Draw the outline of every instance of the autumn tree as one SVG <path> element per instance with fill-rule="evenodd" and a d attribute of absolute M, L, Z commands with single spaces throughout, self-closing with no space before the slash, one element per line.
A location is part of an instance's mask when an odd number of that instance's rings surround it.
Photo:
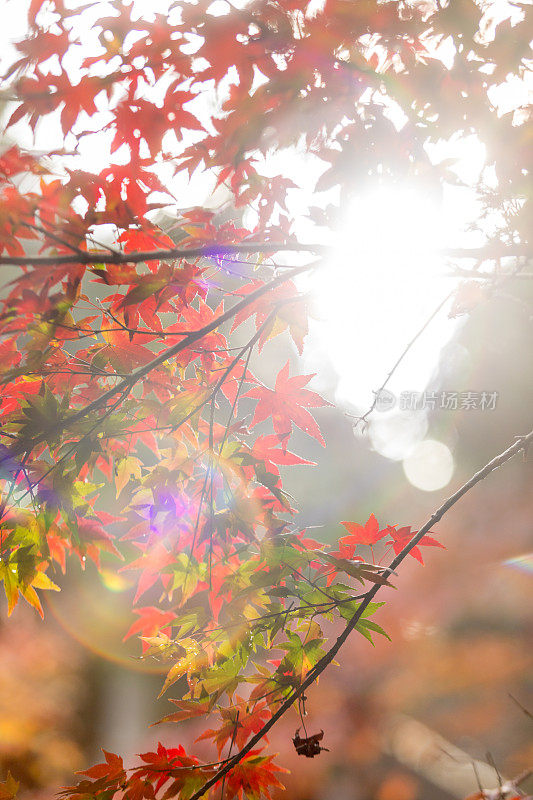
<path fill-rule="evenodd" d="M 473 137 L 485 150 L 484 165 L 472 190 L 478 209 L 473 248 L 443 242 L 440 253 L 444 269 L 455 276 L 452 314 L 464 313 L 524 273 L 531 250 L 531 112 L 522 99 L 530 68 L 531 4 L 463 1 L 287 0 L 165 2 L 154 12 L 141 0 L 80 3 L 74 0 L 30 0 L 27 32 L 3 74 L 4 134 L 1 162 L 0 260 L 6 275 L 0 318 L 2 400 L 0 569 L 11 614 L 21 595 L 42 614 L 39 592 L 58 589 L 52 577 L 72 557 L 98 564 L 105 550 L 139 576 L 130 635 L 141 637 L 143 654 L 169 662 L 164 691 L 180 682 L 180 694 L 166 720 L 206 719 L 203 737 L 214 741 L 216 756 L 207 765 L 182 748 L 159 748 L 130 769 L 112 752 L 63 795 L 74 800 L 198 798 L 221 786 L 225 796 L 268 797 L 281 780 L 264 736 L 285 711 L 300 704 L 354 630 L 369 639 L 386 634 L 374 617 L 406 556 L 422 561 L 421 546 L 441 546 L 432 529 L 465 492 L 528 445 L 533 434 L 521 435 L 447 500 L 418 531 L 380 519 L 379 509 L 366 521 L 343 521 L 337 545 L 327 546 L 301 528 L 293 500 L 283 488 L 283 469 L 310 462 L 291 449 L 295 427 L 324 445 L 315 410 L 328 404 L 291 365 L 290 353 L 302 353 L 308 331 L 309 274 L 328 274 L 333 259 L 348 259 L 361 277 L 371 267 L 356 253 L 357 231 L 341 253 L 337 247 L 347 207 L 370 189 L 407 186 L 429 198 L 462 183 L 452 146 Z M 252 370 L 275 337 L 283 338 L 286 354 L 265 383 Z M 316 757 L 324 744 L 321 733 L 298 732 L 293 744 L 303 757 Z M 323 621 L 341 621 L 343 631 L 328 643 Z M 109 484 L 115 485 L 116 503 L 103 502 Z M 12 798 L 16 783 L 10 778 L 1 791 Z"/>

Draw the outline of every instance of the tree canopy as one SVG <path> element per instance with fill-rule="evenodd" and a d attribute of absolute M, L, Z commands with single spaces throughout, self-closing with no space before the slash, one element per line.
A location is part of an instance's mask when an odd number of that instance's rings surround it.
<path fill-rule="evenodd" d="M 373 187 L 407 186 L 438 199 L 446 186 L 464 186 L 453 147 L 469 139 L 484 147 L 484 165 L 470 191 L 479 211 L 469 229 L 476 246 L 444 242 L 443 263 L 457 277 L 454 313 L 466 312 L 502 281 L 519 278 L 531 254 L 531 112 L 524 99 L 530 80 L 533 7 L 526 2 L 289 0 L 163 2 L 153 10 L 141 1 L 30 0 L 27 32 L 3 74 L 4 135 L 0 166 L 0 261 L 7 277 L 0 306 L 1 484 L 0 572 L 11 613 L 21 596 L 42 614 L 40 592 L 58 589 L 52 575 L 72 557 L 98 564 L 105 551 L 138 576 L 133 623 L 126 635 L 141 637 L 143 654 L 169 662 L 163 691 L 180 683 L 169 722 L 211 715 L 203 735 L 216 745 L 217 760 L 206 765 L 182 748 L 158 748 L 130 770 L 112 752 L 63 795 L 73 800 L 197 799 L 216 786 L 231 797 L 261 798 L 280 785 L 280 771 L 264 742 L 269 726 L 302 698 L 354 629 L 368 639 L 386 634 L 373 617 L 405 556 L 424 562 L 420 546 L 443 547 L 432 529 L 449 508 L 480 480 L 528 445 L 531 435 L 519 438 L 460 489 L 417 532 L 379 517 L 339 522 L 339 542 L 329 546 L 301 528 L 294 500 L 283 488 L 283 469 L 309 463 L 290 442 L 296 428 L 325 446 L 318 409 L 329 405 L 296 370 L 293 356 L 305 348 L 310 299 L 303 277 L 326 269 L 350 201 Z M 252 372 L 253 356 L 281 336 L 286 353 L 268 379 Z M 323 744 L 321 734 L 295 735 L 294 746 L 303 757 L 317 756 Z M 342 632 L 328 642 L 331 621 L 343 622 Z M 354 259 L 353 270 L 362 276 L 368 266 Z M 14 796 L 14 781 L 7 781 L 2 796 Z"/>

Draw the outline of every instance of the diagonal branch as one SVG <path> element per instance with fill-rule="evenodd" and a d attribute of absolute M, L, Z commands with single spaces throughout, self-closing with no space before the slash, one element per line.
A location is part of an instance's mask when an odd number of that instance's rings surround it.
<path fill-rule="evenodd" d="M 188 799 L 198 800 L 244 758 L 259 742 L 280 718 L 291 708 L 294 703 L 330 664 L 362 617 L 365 611 L 381 587 L 376 583 L 366 594 L 360 605 L 330 649 L 316 664 L 299 687 L 293 691 L 274 714 L 237 754 L 230 759 Z M 475 474 L 441 505 L 410 541 L 392 561 L 384 573 L 385 577 L 393 572 L 419 542 L 465 494 L 488 475 L 520 452 L 526 452 L 528 447 L 533 441 L 533 429 L 528 435 L 516 437 L 517 441 L 489 462 Z"/>

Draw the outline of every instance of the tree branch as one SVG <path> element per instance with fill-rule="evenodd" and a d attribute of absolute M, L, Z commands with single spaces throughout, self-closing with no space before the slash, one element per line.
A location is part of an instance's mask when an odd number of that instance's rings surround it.
<path fill-rule="evenodd" d="M 278 251 L 295 252 L 305 252 L 315 255 L 324 255 L 331 249 L 325 245 L 315 244 L 283 243 L 267 242 L 228 244 L 215 242 L 191 248 L 181 247 L 151 251 L 142 251 L 125 253 L 121 252 L 114 253 L 104 252 L 88 252 L 81 255 L 19 256 L 0 256 L 0 265 L 18 265 L 47 266 L 66 264 L 116 264 L 163 260 L 174 260 L 182 258 L 210 257 L 219 258 L 225 255 L 242 254 L 269 253 Z"/>
<path fill-rule="evenodd" d="M 533 272 L 491 272 L 491 273 L 472 270 L 455 269 L 453 272 L 447 273 L 445 277 L 462 278 L 467 279 L 484 280 L 486 281 L 498 279 L 513 280 L 533 280 Z"/>
<path fill-rule="evenodd" d="M 260 741 L 283 715 L 291 708 L 294 703 L 330 664 L 360 620 L 363 614 L 381 587 L 376 583 L 366 594 L 363 600 L 343 631 L 328 651 L 316 664 L 299 687 L 295 689 L 272 716 L 238 753 L 229 760 L 220 770 L 189 798 L 189 800 L 198 800 L 213 786 L 241 761 Z M 533 440 L 533 430 L 525 436 L 516 437 L 517 441 L 493 459 L 475 474 L 437 509 L 429 519 L 395 558 L 385 570 L 384 577 L 392 573 L 418 543 L 445 514 L 452 507 L 471 489 L 488 475 L 520 452 L 525 452 Z"/>
<path fill-rule="evenodd" d="M 84 252 L 77 254 L 38 256 L 25 255 L 21 256 L 0 255 L 0 265 L 23 266 L 27 265 L 36 267 L 69 264 L 86 264 L 84 265 L 135 263 L 150 261 L 203 257 L 219 258 L 225 255 L 282 252 L 300 252 L 323 256 L 333 252 L 336 248 L 322 244 L 307 244 L 295 242 L 285 243 L 277 242 L 248 242 L 232 244 L 214 242 L 194 247 L 179 247 L 152 251 L 124 252 Z M 527 245 L 518 244 L 513 246 L 497 245 L 488 245 L 477 248 L 443 248 L 438 251 L 440 255 L 456 259 L 472 259 L 477 261 L 495 258 L 528 256 L 531 248 Z M 475 277 L 484 277 L 482 274 Z"/>

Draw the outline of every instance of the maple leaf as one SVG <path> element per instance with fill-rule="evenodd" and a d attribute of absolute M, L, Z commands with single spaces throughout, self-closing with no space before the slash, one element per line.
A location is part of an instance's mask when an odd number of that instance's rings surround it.
<path fill-rule="evenodd" d="M 276 646 L 282 650 L 286 650 L 286 654 L 280 664 L 279 669 L 292 674 L 303 677 L 308 673 L 323 654 L 323 637 L 319 626 L 315 623 L 311 623 L 306 631 L 304 640 L 295 632 L 285 631 L 288 640 Z"/>
<path fill-rule="evenodd" d="M 165 547 L 162 543 L 158 542 L 151 549 L 143 544 L 138 546 L 141 550 L 145 551 L 143 555 L 122 569 L 142 570 L 139 580 L 134 602 L 134 605 L 144 593 L 160 579 L 165 580 L 161 570 L 174 562 L 174 557 Z"/>
<path fill-rule="evenodd" d="M 155 783 L 154 790 L 157 793 L 161 787 L 173 777 L 181 774 L 182 786 L 187 779 L 187 767 L 193 767 L 197 766 L 199 762 L 196 758 L 187 756 L 185 749 L 181 745 L 176 748 L 167 748 L 158 741 L 157 751 L 144 753 L 139 756 L 148 766 L 136 769 L 137 776 L 142 776 Z M 172 787 L 176 789 L 176 784 Z"/>
<path fill-rule="evenodd" d="M 201 648 L 195 640 L 186 637 L 179 640 L 179 648 L 183 651 L 184 655 L 175 662 L 168 673 L 159 696 L 160 697 L 165 693 L 168 688 L 186 674 L 195 671 L 208 664 L 210 656 L 205 647 Z"/>
<path fill-rule="evenodd" d="M 273 756 L 261 756 L 261 750 L 251 750 L 230 772 L 226 778 L 226 797 L 230 800 L 237 796 L 251 800 L 258 800 L 262 796 L 270 799 L 272 789 L 285 789 L 274 773 L 287 773 L 287 770 L 278 766 L 273 763 Z"/>
<path fill-rule="evenodd" d="M 300 737 L 298 728 L 293 739 L 293 743 L 298 755 L 304 755 L 305 757 L 312 758 L 320 754 L 321 751 L 328 750 L 320 746 L 320 741 L 322 741 L 324 734 L 322 730 L 317 734 L 302 738 Z"/>
<path fill-rule="evenodd" d="M 254 387 L 242 396 L 251 397 L 258 400 L 251 426 L 253 427 L 267 418 L 272 417 L 274 429 L 284 449 L 291 434 L 293 423 L 325 447 L 325 442 L 314 418 L 306 409 L 310 407 L 318 407 L 331 405 L 316 393 L 304 388 L 314 375 L 304 375 L 289 377 L 289 360 L 277 375 L 274 391 L 264 387 Z"/>
<path fill-rule="evenodd" d="M 39 164 L 38 160 L 30 154 L 24 154 L 17 146 L 13 146 L 1 154 L 0 159 L 0 175 L 9 178 L 19 173 L 29 171 L 36 173 L 45 172 L 45 168 Z"/>
<path fill-rule="evenodd" d="M 268 435 L 266 436 L 259 436 L 254 443 L 251 455 L 259 461 L 265 464 L 267 470 L 279 474 L 277 466 L 309 465 L 316 466 L 316 462 L 309 461 L 301 457 L 290 451 L 281 449 L 275 446 L 280 442 L 276 435 Z"/>
<path fill-rule="evenodd" d="M 195 700 L 177 700 L 169 697 L 170 702 L 177 706 L 179 710 L 170 714 L 165 716 L 155 724 L 170 722 L 178 722 L 195 717 L 207 715 L 211 710 L 212 702 L 209 698 L 203 701 Z"/>
<path fill-rule="evenodd" d="M 124 252 L 147 251 L 173 248 L 175 245 L 172 239 L 162 232 L 155 228 L 150 231 L 137 228 L 129 228 L 121 233 L 116 241 L 124 245 Z M 160 261 L 155 262 L 148 262 L 155 267 Z"/>
<path fill-rule="evenodd" d="M 0 578 L 4 583 L 4 588 L 8 604 L 8 617 L 12 613 L 18 601 L 19 595 L 23 597 L 28 603 L 34 607 L 42 618 L 44 617 L 42 606 L 36 589 L 59 591 L 59 587 L 52 581 L 44 571 L 34 569 L 35 559 L 27 553 L 31 575 L 25 578 L 21 571 L 23 552 L 27 548 L 20 548 L 11 555 L 10 561 L 0 563 Z"/>
<path fill-rule="evenodd" d="M 150 606 L 138 609 L 134 609 L 134 613 L 139 614 L 139 619 L 133 623 L 123 638 L 124 641 L 136 634 L 143 636 L 153 636 L 161 630 L 164 634 L 168 629 L 168 625 L 175 617 L 174 612 L 169 611 L 165 612 L 153 606 Z M 149 644 L 143 640 L 143 653 L 149 648 Z"/>
<path fill-rule="evenodd" d="M 80 771 L 77 774 L 85 775 L 92 779 L 100 779 L 105 778 L 110 781 L 125 776 L 122 757 L 102 749 L 106 761 L 93 766 L 86 770 Z"/>
<path fill-rule="evenodd" d="M 351 559 L 341 557 L 337 557 L 332 554 L 324 553 L 323 557 L 328 563 L 332 564 L 337 572 L 344 572 L 362 583 L 366 580 L 385 586 L 392 586 L 388 580 L 382 573 L 387 568 L 376 565 L 367 563 L 358 557 Z M 328 579 L 328 586 L 333 576 L 329 574 Z"/>
<path fill-rule="evenodd" d="M 95 366 L 100 368 L 107 363 L 110 363 L 117 372 L 126 371 L 131 371 L 136 367 L 145 364 L 154 358 L 154 353 L 143 346 L 135 343 L 131 341 L 131 336 L 124 330 L 118 327 L 113 329 L 104 329 L 103 337 L 106 341 L 106 345 L 97 347 L 93 356 L 92 362 Z"/>
<path fill-rule="evenodd" d="M 391 539 L 385 543 L 391 545 L 396 555 L 400 553 L 403 549 L 412 539 L 416 535 L 417 531 L 412 531 L 410 526 L 405 526 L 398 529 L 394 526 L 388 525 L 384 533 L 391 535 Z M 438 547 L 445 549 L 445 546 L 432 537 L 425 534 L 418 543 L 418 545 Z M 424 564 L 422 556 L 418 546 L 416 546 L 411 549 L 409 554 L 423 565 Z"/>
<path fill-rule="evenodd" d="M 255 315 L 255 325 L 257 330 L 266 323 L 268 318 L 272 317 L 264 329 L 259 340 L 259 349 L 261 349 L 267 341 L 275 337 L 288 328 L 292 338 L 297 347 L 299 353 L 302 354 L 304 339 L 308 332 L 307 310 L 306 303 L 298 296 L 298 292 L 292 281 L 287 281 L 253 302 L 236 314 L 231 330 L 232 332 L 248 318 Z M 255 280 L 237 290 L 236 294 L 245 297 L 264 285 L 263 281 Z M 279 306 L 274 315 L 271 314 L 277 303 Z"/>
<path fill-rule="evenodd" d="M 198 737 L 197 741 L 210 738 L 214 740 L 220 757 L 224 746 L 232 740 L 240 751 L 249 738 L 260 731 L 264 724 L 271 716 L 271 711 L 267 708 L 266 703 L 248 704 L 241 697 L 236 696 L 234 704 L 229 708 L 220 708 L 219 712 L 223 722 L 218 728 L 206 730 Z"/>
<path fill-rule="evenodd" d="M 356 549 L 359 544 L 372 546 L 387 534 L 387 529 L 380 531 L 378 523 L 373 513 L 367 521 L 364 526 L 354 522 L 345 521 L 340 523 L 348 530 L 349 535 L 339 539 L 339 546 L 338 555 L 344 558 L 352 559 Z"/>
<path fill-rule="evenodd" d="M 102 550 L 112 554 L 123 560 L 123 557 L 113 543 L 111 534 L 106 531 L 99 520 L 91 518 L 82 518 L 78 517 L 78 534 L 81 545 L 81 549 L 89 555 L 96 565 L 99 566 L 99 555 Z M 105 513 L 99 512 L 102 521 L 105 521 Z"/>
<path fill-rule="evenodd" d="M 437 184 L 448 170 L 429 164 L 425 144 L 474 133 L 487 145 L 486 163 L 497 177 L 498 191 L 479 194 L 486 218 L 503 218 L 494 237 L 496 264 L 505 245 L 529 241 L 531 129 L 525 108 L 504 115 L 490 100 L 491 88 L 527 69 L 532 14 L 521 10 L 523 19 L 488 23 L 480 2 L 466 0 L 425 11 L 416 3 L 328 0 L 311 14 L 309 0 L 225 4 L 213 14 L 206 3 L 170 3 L 169 13 L 139 14 L 135 2 L 79 2 L 28 0 L 28 31 L 2 78 L 15 105 L 6 127 L 19 123 L 31 130 L 55 116 L 65 134 L 68 150 L 33 155 L 9 146 L 0 157 L 0 251 L 21 268 L 0 305 L 0 331 L 2 503 L 13 504 L 24 490 L 24 512 L 1 507 L 0 573 L 8 599 L 8 614 L 21 596 L 40 609 L 37 590 L 54 588 L 43 569 L 51 560 L 65 568 L 67 552 L 97 559 L 101 549 L 117 554 L 106 527 L 116 521 L 93 509 L 101 489 L 91 474 L 98 470 L 120 490 L 126 535 L 142 553 L 129 567 L 141 571 L 136 600 L 160 581 L 168 600 L 175 591 L 180 607 L 175 613 L 156 604 L 140 609 L 126 637 L 141 633 L 145 650 L 175 659 L 165 686 L 187 677 L 190 691 L 167 721 L 207 715 L 224 694 L 231 705 L 241 684 L 258 683 L 251 701 L 220 709 L 221 726 L 203 733 L 221 750 L 230 743 L 242 747 L 322 656 L 325 638 L 314 621 L 326 595 L 321 588 L 343 573 L 353 580 L 388 584 L 381 566 L 363 563 L 354 551 L 383 540 L 398 554 L 415 533 L 409 528 L 380 528 L 373 514 L 365 525 L 347 521 L 337 554 L 288 527 L 287 516 L 293 512 L 281 482 L 281 468 L 309 462 L 286 449 L 294 425 L 325 444 L 311 409 L 327 404 L 306 386 L 311 376 L 290 376 L 287 361 L 271 390 L 259 384 L 241 356 L 230 370 L 236 349 L 227 333 L 234 295 L 240 299 L 231 332 L 247 320 L 259 330 L 248 352 L 287 330 L 300 354 L 308 328 L 306 303 L 295 284 L 283 278 L 291 268 L 271 247 L 300 247 L 293 230 L 296 189 L 312 201 L 315 167 L 298 186 L 276 170 L 277 155 L 298 144 L 326 167 L 316 188 L 338 187 L 338 198 L 324 210 L 309 205 L 309 220 L 333 230 L 354 182 L 417 179 L 435 175 Z M 120 757 L 109 753 L 68 796 L 80 800 L 189 798 L 218 771 L 160 743 L 155 752 L 141 755 L 142 765 L 125 771 Z M 226 800 L 267 797 L 278 784 L 272 759 L 254 750 L 224 780 Z M 182 209 L 190 200 L 185 173 L 204 166 L 218 190 L 205 208 Z M 97 174 L 76 167 L 86 135 L 105 145 L 106 134 L 115 157 Z M 273 435 L 251 435 L 240 419 L 226 421 L 228 400 L 233 416 L 242 389 L 255 404 L 251 428 L 272 417 Z M 451 316 L 476 308 L 487 292 L 478 280 L 489 275 L 485 268 L 458 290 Z M 345 621 L 353 617 L 358 601 L 351 586 L 336 582 L 327 593 Z M 384 104 L 367 103 L 376 90 L 404 110 L 406 123 L 398 131 Z M 108 402 L 122 373 L 132 374 L 131 391 L 118 412 Z M 164 350 L 208 323 L 212 332 L 165 359 Z M 145 254 L 175 244 L 207 256 L 165 259 Z M 368 617 L 380 604 L 369 604 L 354 628 L 369 639 L 383 630 Z M 453 67 L 448 68 L 430 45 L 448 37 L 456 42 Z M 254 653 L 280 644 L 283 660 L 249 666 Z M 319 752 L 322 733 L 302 739 L 293 737 L 298 752 L 311 756 Z M 152 220 L 163 206 L 173 215 L 171 240 Z M 241 261 L 235 243 L 267 249 Z M 90 283 L 118 287 L 97 303 Z M 256 219 L 254 231 L 239 226 L 247 204 Z M 10 800 L 17 789 L 10 780 L 0 787 L 0 800 Z M 86 313 L 87 305 L 103 314 L 100 330 Z M 222 102 L 204 103 L 207 80 Z M 180 633 L 176 643 L 164 632 L 173 623 Z M 443 547 L 428 535 L 418 544 Z M 65 21 L 83 12 L 82 26 Z M 269 290 L 246 305 L 258 287 Z M 276 282 L 248 278 L 264 272 Z M 177 198 L 175 175 L 185 179 Z M 212 395 L 210 420 L 202 409 Z M 220 222 L 228 212 L 240 221 Z M 490 41 L 481 35 L 489 23 Z M 258 172 L 266 160 L 269 175 Z M 229 192 L 226 208 L 217 204 Z"/>

